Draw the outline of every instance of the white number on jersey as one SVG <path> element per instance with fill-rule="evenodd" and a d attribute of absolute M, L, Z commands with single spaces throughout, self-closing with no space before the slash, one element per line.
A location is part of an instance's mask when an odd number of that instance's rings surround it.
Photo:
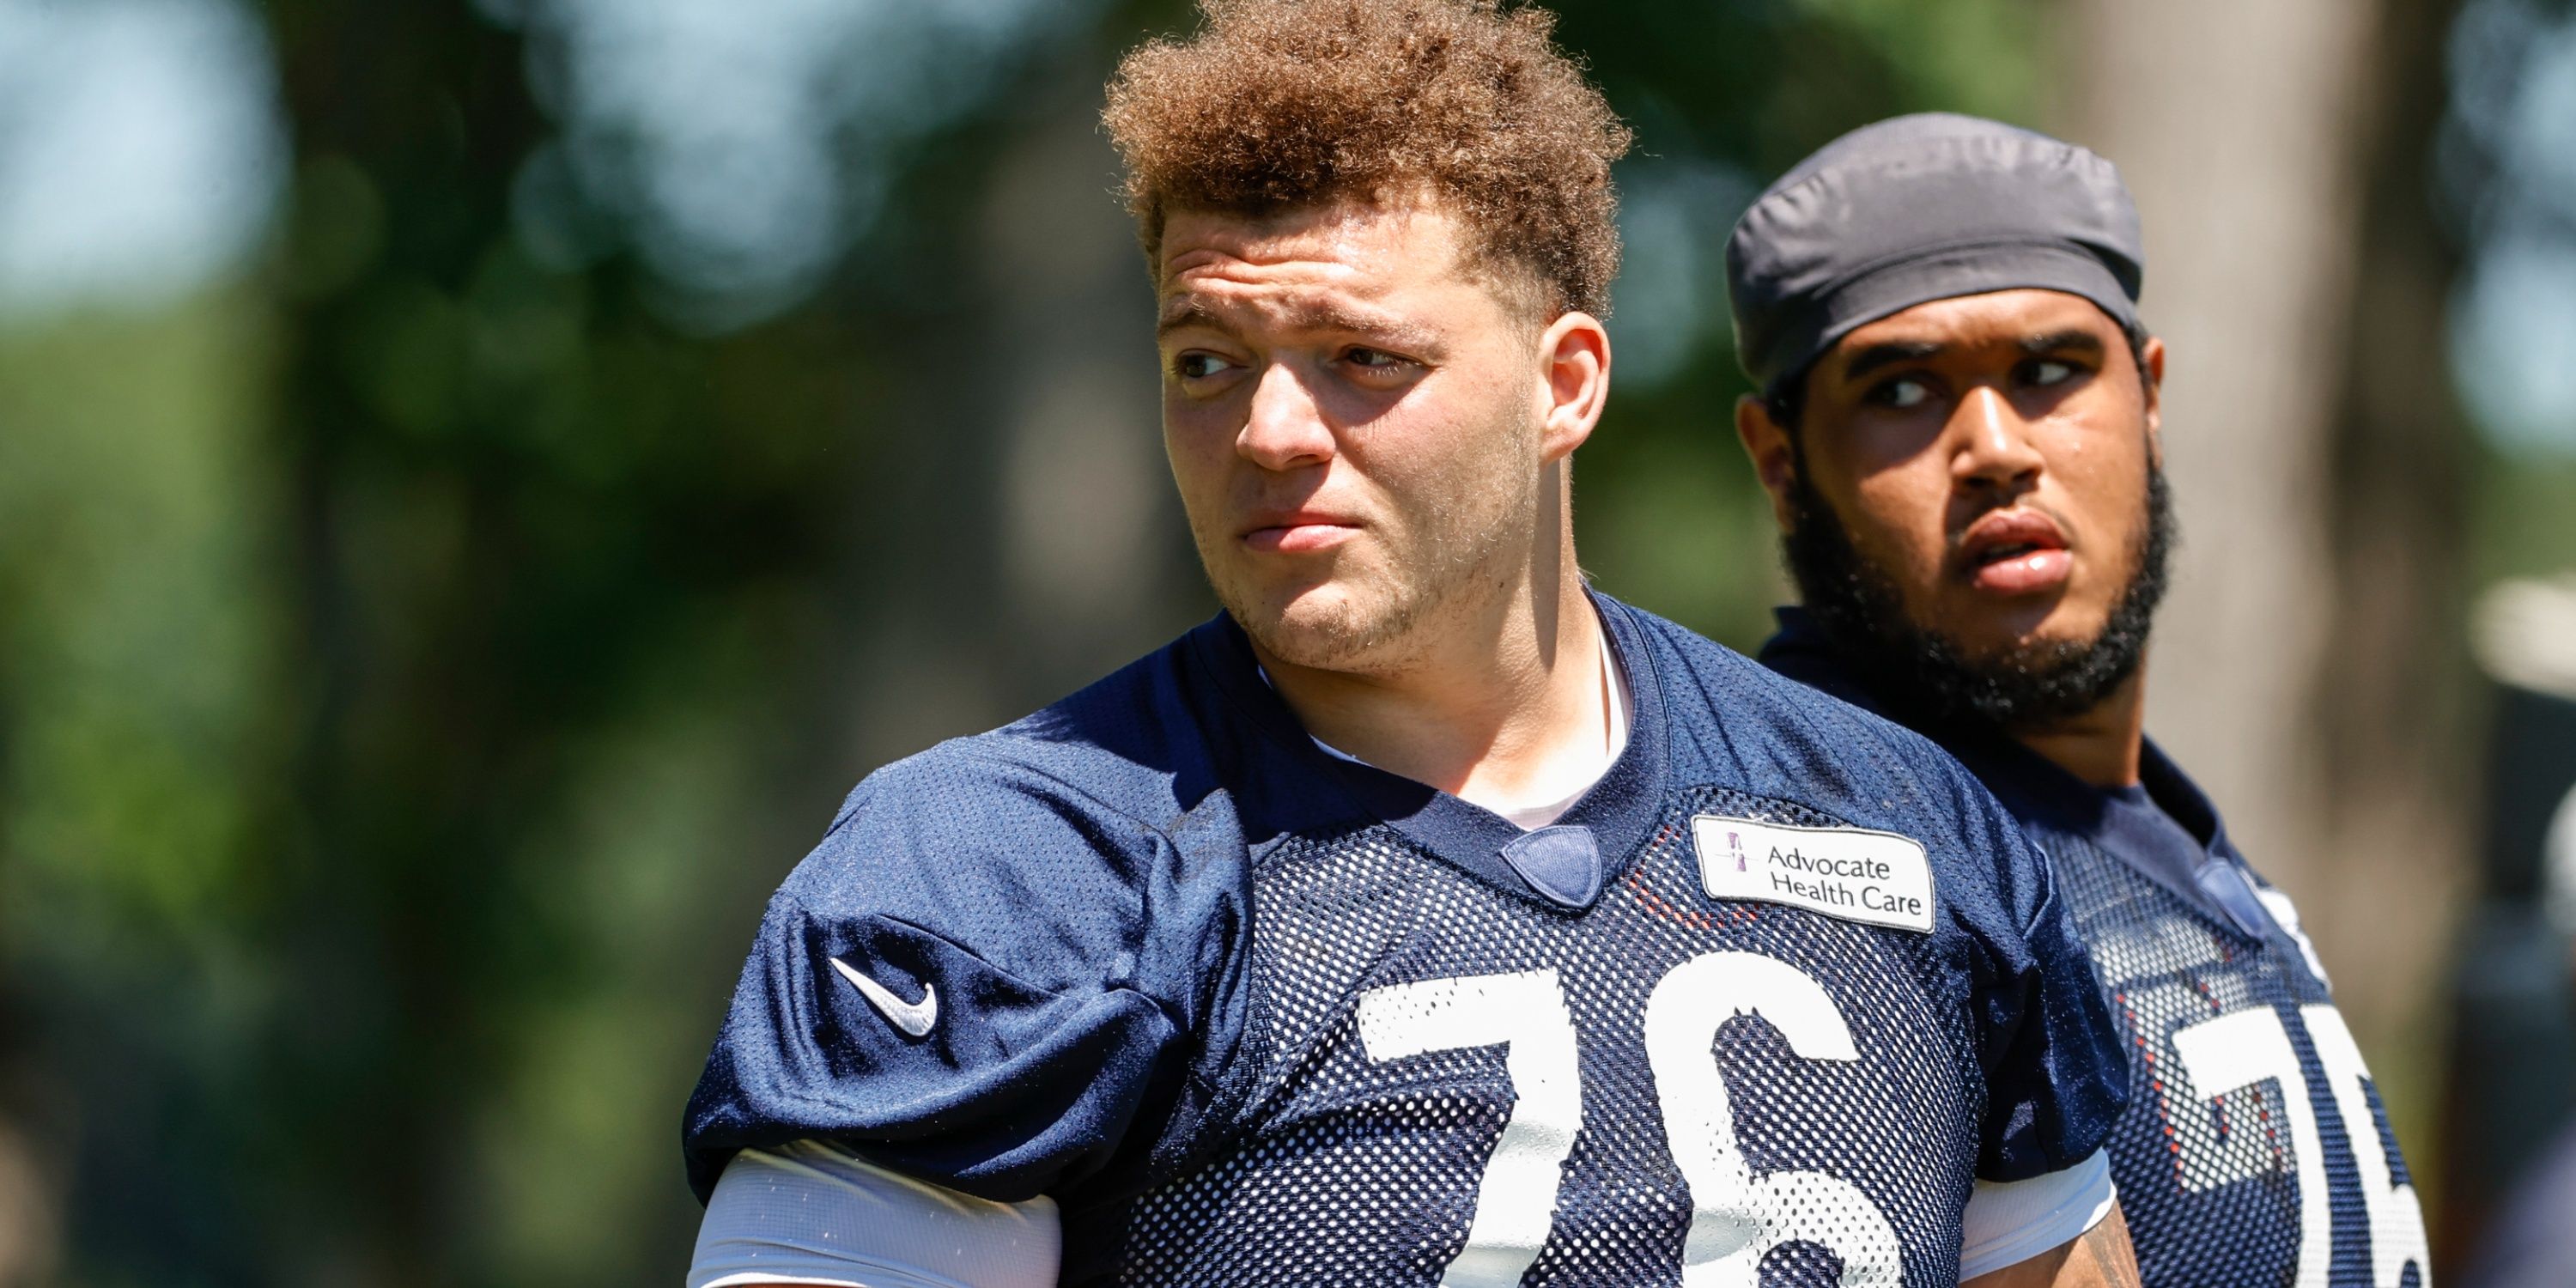
<path fill-rule="evenodd" d="M 2330 1005 L 2302 1006 L 2300 1015 L 2311 1037 L 2355 1154 L 2371 1236 L 2373 1288 L 2398 1288 L 2406 1264 L 2416 1265 L 2419 1284 L 2429 1284 L 2429 1251 L 2418 1198 L 2413 1186 L 2394 1184 L 2386 1146 L 2379 1133 L 2363 1084 L 2369 1075 L 2354 1039 L 2338 1010 Z"/>
<path fill-rule="evenodd" d="M 2331 1211 L 2318 1123 L 2307 1083 L 2280 1012 L 2257 1005 L 2175 1031 L 2171 1041 L 2194 1099 L 2206 1100 L 2265 1081 L 2275 1082 L 2291 1131 L 2291 1154 L 2299 1195 L 2301 1231 L 2294 1288 L 2324 1288 L 2328 1284 Z M 2346 1024 L 2331 1004 L 2300 1007 L 2302 1021 L 2313 1041 L 2358 1167 L 2371 1234 L 2373 1288 L 2397 1288 L 2405 1265 L 2412 1260 L 2421 1279 L 2430 1271 L 2419 1204 L 2412 1186 L 2393 1184 L 2385 1147 L 2362 1085 L 2368 1074 Z"/>
<path fill-rule="evenodd" d="M 1753 1288 L 1763 1256 L 1783 1243 L 1808 1242 L 1828 1248 L 1843 1261 L 1845 1288 L 1902 1284 L 1899 1243 L 1884 1213 L 1855 1186 L 1817 1171 L 1752 1172 L 1734 1134 L 1730 1094 L 1712 1054 L 1716 1032 L 1730 1018 L 1757 1015 L 1778 1030 L 1803 1059 L 1850 1063 L 1859 1057 L 1845 1018 L 1820 983 L 1785 963 L 1756 954 L 1718 951 L 1687 960 L 1666 975 L 1651 992 L 1644 1018 L 1645 1042 L 1670 1147 L 1692 1195 L 1693 1215 L 1683 1255 L 1686 1288 Z M 1516 1100 L 1479 1182 L 1466 1245 L 1444 1272 L 1443 1288 L 1511 1288 L 1537 1259 L 1553 1220 L 1557 1188 L 1583 1114 L 1576 1032 L 1557 972 L 1544 970 L 1417 982 L 1374 989 L 1359 998 L 1357 1019 L 1363 1049 L 1373 1062 L 1501 1044 Z"/>
<path fill-rule="evenodd" d="M 1358 1000 L 1358 1026 L 1364 1050 L 1372 1061 L 1394 1060 L 1430 1052 L 1505 1045 L 1505 1068 L 1517 1097 L 1480 1181 L 1467 1243 L 1442 1278 L 1445 1288 L 1512 1288 L 1538 1256 L 1552 1219 L 1563 1163 L 1571 1154 L 1582 1106 L 1575 1031 L 1556 971 L 1552 970 L 1432 980 L 1371 990 Z"/>
<path fill-rule="evenodd" d="M 1844 1016 L 1815 979 L 1776 959 L 1740 952 L 1715 952 L 1684 962 L 1660 980 L 1649 997 L 1643 1031 L 1667 1135 L 1695 1206 L 1684 1253 L 1684 1288 L 1757 1288 L 1761 1258 L 1781 1243 L 1804 1241 L 1831 1248 L 1843 1261 L 1843 1288 L 1901 1282 L 1900 1246 L 1884 1214 L 1856 1186 L 1820 1172 L 1783 1170 L 1757 1179 L 1743 1156 L 1733 1126 L 1730 1096 L 1711 1051 L 1720 1025 L 1739 1015 L 1761 1017 L 1780 1032 L 1796 1055 L 1813 1061 L 1854 1062 L 1859 1056 Z"/>

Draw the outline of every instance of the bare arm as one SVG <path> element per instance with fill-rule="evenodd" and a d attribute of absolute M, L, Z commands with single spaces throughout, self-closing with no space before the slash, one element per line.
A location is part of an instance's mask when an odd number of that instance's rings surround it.
<path fill-rule="evenodd" d="M 2141 1281 L 2123 1214 L 2115 1202 L 2108 1215 L 2085 1234 L 2036 1257 L 1967 1281 L 1962 1288 L 2141 1288 Z"/>

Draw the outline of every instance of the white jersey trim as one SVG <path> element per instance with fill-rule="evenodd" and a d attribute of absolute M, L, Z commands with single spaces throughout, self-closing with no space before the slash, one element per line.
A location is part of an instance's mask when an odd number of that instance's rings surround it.
<path fill-rule="evenodd" d="M 745 1150 L 728 1164 L 709 1203 L 686 1282 L 687 1288 L 731 1288 L 761 1284 L 818 1285 L 827 1288 L 1055 1288 L 1060 1265 L 1061 1236 L 1057 1206 L 1047 1197 L 1009 1204 L 983 1200 L 874 1166 L 837 1144 L 802 1140 L 773 1150 Z"/>
<path fill-rule="evenodd" d="M 1959 1274 L 1962 1281 L 2017 1265 L 2083 1236 L 2108 1215 L 2117 1198 L 2104 1153 L 2098 1151 L 2083 1162 L 2064 1170 L 2018 1182 L 1976 1182 L 1963 1217 L 1963 1242 Z"/>

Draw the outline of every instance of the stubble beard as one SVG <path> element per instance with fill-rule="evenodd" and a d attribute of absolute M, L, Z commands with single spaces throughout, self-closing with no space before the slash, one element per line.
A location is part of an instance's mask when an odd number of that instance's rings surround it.
<path fill-rule="evenodd" d="M 2177 536 L 2167 481 L 2159 465 L 2149 463 L 2145 511 L 2130 541 L 2130 571 L 2102 629 L 2090 640 L 2041 640 L 1985 656 L 1974 655 L 1949 636 L 1911 621 L 1896 580 L 1861 554 L 1831 507 L 1812 487 L 1799 460 L 1791 486 L 1792 529 L 1783 539 L 1783 558 L 1808 610 L 1832 644 L 1860 666 L 1883 698 L 1930 723 L 1982 725 L 2012 735 L 2045 732 L 2092 710 L 2137 673 L 2144 656 L 2154 613 L 2165 591 L 2171 552 Z"/>
<path fill-rule="evenodd" d="M 1421 492 L 1433 498 L 1401 528 L 1371 527 L 1368 538 L 1379 542 L 1378 557 L 1362 576 L 1337 576 L 1332 584 L 1341 592 L 1326 601 L 1310 589 L 1290 605 L 1272 605 L 1248 581 L 1214 576 L 1217 562 L 1209 542 L 1235 539 L 1224 533 L 1194 532 L 1213 589 L 1223 607 L 1263 653 L 1293 666 L 1386 677 L 1416 668 L 1434 651 L 1443 620 L 1471 616 L 1485 603 L 1477 590 L 1500 591 L 1512 582 L 1505 565 L 1525 557 L 1534 537 L 1540 470 L 1507 475 L 1483 474 L 1428 484 Z"/>

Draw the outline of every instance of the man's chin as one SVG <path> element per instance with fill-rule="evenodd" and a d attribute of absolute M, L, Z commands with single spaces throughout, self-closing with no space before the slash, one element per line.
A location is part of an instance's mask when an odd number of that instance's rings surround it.
<path fill-rule="evenodd" d="M 1977 670 L 2030 672 L 2046 671 L 2066 658 L 2082 654 L 2092 646 L 2096 638 L 2062 636 L 2055 633 L 1987 641 L 1963 641 L 1953 637 L 1945 637 L 1952 653 L 1960 663 Z"/>
<path fill-rule="evenodd" d="M 1364 603 L 1340 586 L 1330 583 L 1275 595 L 1224 596 L 1228 611 L 1265 656 L 1288 665 L 1321 670 L 1365 670 L 1368 658 L 1401 633 L 1401 623 L 1384 606 Z"/>
<path fill-rule="evenodd" d="M 2029 605 L 2025 608 L 1962 614 L 1942 623 L 1916 623 L 1916 630 L 1928 629 L 1947 642 L 1961 660 L 1976 666 L 2027 666 L 2091 649 L 2101 638 L 2107 623 L 2103 613 L 2084 614 L 2082 620 L 2061 603 Z"/>

